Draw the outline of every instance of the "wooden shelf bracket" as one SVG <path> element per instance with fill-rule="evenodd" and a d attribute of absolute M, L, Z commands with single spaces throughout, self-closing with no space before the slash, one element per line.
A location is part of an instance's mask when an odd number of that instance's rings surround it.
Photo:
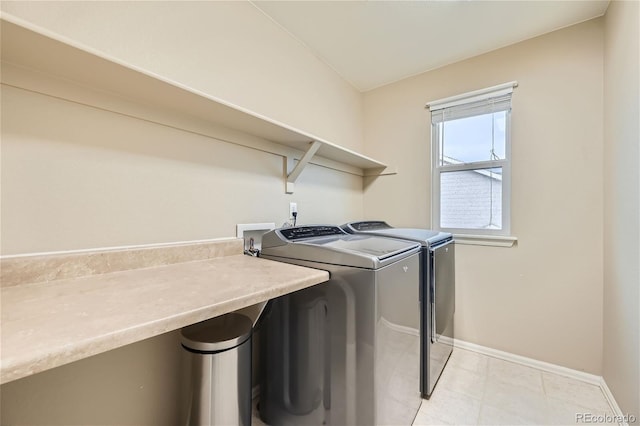
<path fill-rule="evenodd" d="M 318 141 L 313 141 L 305 153 L 295 166 L 291 172 L 289 172 L 290 166 L 293 162 L 293 158 L 289 157 L 285 157 L 285 173 L 286 177 L 285 181 L 285 191 L 288 195 L 294 192 L 295 183 L 301 173 L 322 145 L 322 142 Z"/>

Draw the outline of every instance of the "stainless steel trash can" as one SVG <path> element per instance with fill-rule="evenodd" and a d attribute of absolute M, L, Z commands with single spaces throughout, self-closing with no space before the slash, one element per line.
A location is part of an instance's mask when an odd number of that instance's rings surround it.
<path fill-rule="evenodd" d="M 230 313 L 186 327 L 182 329 L 182 346 L 189 354 L 191 377 L 187 425 L 201 425 L 251 425 L 251 350 L 252 322 L 247 316 L 236 313 Z"/>

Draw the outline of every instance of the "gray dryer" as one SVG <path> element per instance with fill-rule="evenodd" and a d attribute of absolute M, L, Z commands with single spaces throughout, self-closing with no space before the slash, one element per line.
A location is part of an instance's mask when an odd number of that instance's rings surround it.
<path fill-rule="evenodd" d="M 421 256 L 421 325 L 421 368 L 420 391 L 424 398 L 430 397 L 453 349 L 454 335 L 455 287 L 455 247 L 452 233 L 410 228 L 395 228 L 382 221 L 362 221 L 347 223 L 340 228 L 355 235 L 372 235 L 404 239 L 422 245 Z"/>

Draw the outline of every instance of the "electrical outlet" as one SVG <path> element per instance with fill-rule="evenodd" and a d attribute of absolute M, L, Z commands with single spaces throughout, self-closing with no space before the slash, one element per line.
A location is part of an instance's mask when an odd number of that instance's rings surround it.
<path fill-rule="evenodd" d="M 297 213 L 297 203 L 295 202 L 290 202 L 289 209 L 289 218 L 292 219 L 293 219 L 293 214 L 296 213 Z"/>

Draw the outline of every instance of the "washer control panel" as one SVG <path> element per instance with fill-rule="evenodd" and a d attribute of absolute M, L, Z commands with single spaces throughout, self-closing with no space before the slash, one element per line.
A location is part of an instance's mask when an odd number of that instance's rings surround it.
<path fill-rule="evenodd" d="M 343 235 L 347 234 L 343 230 L 336 226 L 331 226 L 322 225 L 318 226 L 307 226 L 288 228 L 282 229 L 279 231 L 282 236 L 288 240 L 292 241 L 314 237 L 330 236 L 335 235 Z"/>

